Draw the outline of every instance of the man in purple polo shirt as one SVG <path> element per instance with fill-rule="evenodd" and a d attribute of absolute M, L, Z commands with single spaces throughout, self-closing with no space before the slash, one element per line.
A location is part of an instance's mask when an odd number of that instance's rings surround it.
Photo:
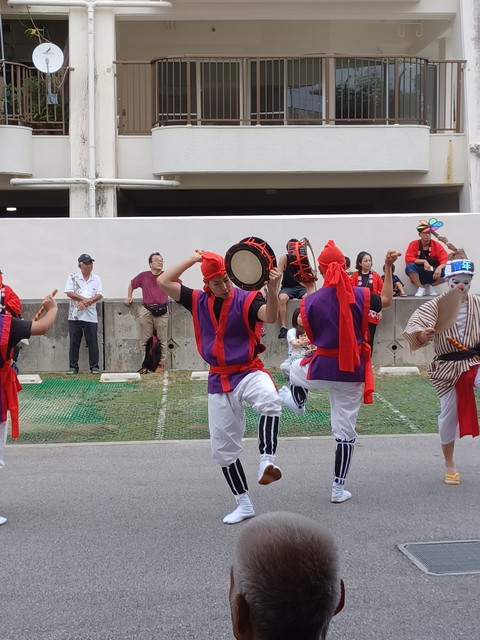
<path fill-rule="evenodd" d="M 254 516 L 255 512 L 248 491 L 248 485 L 240 457 L 246 421 L 243 403 L 248 403 L 259 416 L 258 437 L 260 459 L 257 483 L 264 485 L 281 479 L 281 470 L 274 464 L 281 408 L 281 401 L 271 376 L 264 370 L 259 355 L 265 348 L 259 341 L 263 322 L 275 323 L 278 315 L 278 287 L 282 273 L 275 267 L 269 274 L 267 302 L 257 290 L 250 292 L 235 288 L 226 271 L 224 259 L 219 255 L 209 252 L 196 252 L 189 257 L 165 271 L 158 279 L 158 287 L 192 313 L 198 352 L 210 366 L 208 381 L 208 418 L 213 460 L 219 464 L 236 501 L 236 509 L 224 517 L 224 524 L 234 524 Z M 192 290 L 178 281 L 183 272 L 200 262 L 205 286 L 203 290 Z"/>
<path fill-rule="evenodd" d="M 161 345 L 161 356 L 156 372 L 160 373 L 164 372 L 167 349 L 168 325 L 169 318 L 168 307 L 168 296 L 157 287 L 157 278 L 163 271 L 163 258 L 159 252 L 151 253 L 148 259 L 150 270 L 139 273 L 129 282 L 127 297 L 124 301 L 125 305 L 130 306 L 133 300 L 132 296 L 134 289 L 141 288 L 142 292 L 142 305 L 138 319 L 139 329 L 139 337 L 143 351 L 149 339 L 155 332 Z M 142 368 L 139 373 L 148 374 L 148 369 Z"/>

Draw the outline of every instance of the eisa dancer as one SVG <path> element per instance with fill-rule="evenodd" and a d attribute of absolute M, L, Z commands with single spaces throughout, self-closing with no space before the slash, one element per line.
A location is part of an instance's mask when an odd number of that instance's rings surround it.
<path fill-rule="evenodd" d="M 311 355 L 292 363 L 290 371 L 290 388 L 283 386 L 279 392 L 284 404 L 299 416 L 304 413 L 309 389 L 327 389 L 329 393 L 332 433 L 336 441 L 334 472 L 331 499 L 332 503 L 341 503 L 352 497 L 350 492 L 344 489 L 353 455 L 356 434 L 356 419 L 363 399 L 366 404 L 372 403 L 374 383 L 371 362 L 371 348 L 369 344 L 368 320 L 371 310 L 377 312 L 391 304 L 393 292 L 392 277 L 392 265 L 400 254 L 388 251 L 385 260 L 385 281 L 380 295 L 372 293 L 369 288 L 354 286 L 345 270 L 345 260 L 343 252 L 330 240 L 318 257 L 318 262 L 324 281 L 322 288 L 303 299 L 300 306 L 302 321 L 309 339 L 317 348 Z"/>
<path fill-rule="evenodd" d="M 246 426 L 243 402 L 247 403 L 260 415 L 258 433 L 260 458 L 258 476 L 259 484 L 268 484 L 281 478 L 281 471 L 274 463 L 281 409 L 281 401 L 273 381 L 258 356 L 265 348 L 259 342 L 263 322 L 276 323 L 278 311 L 277 292 L 282 273 L 275 267 L 269 273 L 267 302 L 257 290 L 249 292 L 234 287 L 226 272 L 224 259 L 219 255 L 209 252 L 195 252 L 194 254 L 168 269 L 157 278 L 158 287 L 192 313 L 197 347 L 201 356 L 210 366 L 208 381 L 208 418 L 213 460 L 219 464 L 236 501 L 237 508 L 223 518 L 224 523 L 233 524 L 256 515 L 249 495 L 247 481 L 239 456 L 243 450 L 242 441 Z M 200 263 L 205 286 L 203 291 L 190 289 L 177 281 L 181 275 L 196 263 Z"/>
<path fill-rule="evenodd" d="M 439 435 L 445 462 L 445 470 L 444 483 L 451 485 L 460 485 L 460 477 L 454 461 L 454 448 L 456 438 L 466 435 L 479 436 L 478 418 L 473 388 L 480 388 L 480 297 L 469 292 L 474 272 L 474 263 L 465 258 L 449 260 L 445 268 L 445 275 L 448 285 L 448 292 L 420 306 L 410 318 L 403 334 L 409 343 L 412 350 L 418 349 L 433 341 L 435 355 L 427 368 L 428 376 L 439 397 L 441 411 L 438 420 Z M 445 304 L 454 310 L 455 316 L 449 328 L 439 326 L 439 312 Z M 456 309 L 450 298 L 456 288 L 462 292 L 460 307 Z"/>

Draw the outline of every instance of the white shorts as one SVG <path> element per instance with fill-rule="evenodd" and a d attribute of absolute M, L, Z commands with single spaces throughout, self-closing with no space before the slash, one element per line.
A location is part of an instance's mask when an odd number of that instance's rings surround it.
<path fill-rule="evenodd" d="M 259 370 L 246 375 L 231 393 L 208 394 L 208 418 L 213 460 L 222 466 L 228 466 L 236 460 L 243 450 L 242 441 L 245 430 L 245 417 L 244 402 L 250 405 L 257 414 L 271 416 L 280 416 L 282 404 L 274 383 L 269 374 Z"/>
<path fill-rule="evenodd" d="M 364 382 L 347 382 L 323 380 L 307 380 L 308 365 L 300 366 L 300 360 L 297 360 L 292 363 L 290 370 L 290 384 L 308 389 L 327 389 L 329 393 L 331 416 L 332 435 L 339 440 L 351 440 L 357 438 L 356 427 L 356 423 L 359 410 L 362 403 Z"/>
<path fill-rule="evenodd" d="M 438 425 L 441 445 L 449 444 L 459 437 L 459 430 L 457 406 L 457 398 L 454 386 L 451 390 L 439 397 L 440 402 L 441 412 L 438 418 Z M 474 383 L 474 388 L 480 388 L 480 367 L 478 368 Z"/>

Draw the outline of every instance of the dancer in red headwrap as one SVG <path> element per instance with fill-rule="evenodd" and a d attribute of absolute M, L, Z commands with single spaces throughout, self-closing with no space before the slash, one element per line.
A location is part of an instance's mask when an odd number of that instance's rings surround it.
<path fill-rule="evenodd" d="M 168 269 L 157 278 L 158 286 L 168 295 L 181 304 L 192 313 L 197 347 L 201 356 L 210 366 L 208 381 L 208 417 L 213 459 L 219 464 L 237 503 L 236 509 L 222 520 L 227 524 L 234 524 L 255 515 L 253 505 L 249 496 L 247 480 L 239 457 L 243 449 L 242 440 L 245 429 L 244 401 L 260 415 L 258 433 L 260 459 L 258 477 L 259 484 L 268 484 L 281 478 L 281 471 L 274 463 L 282 402 L 270 375 L 264 370 L 259 355 L 265 348 L 259 342 L 263 322 L 275 323 L 278 315 L 278 301 L 277 292 L 282 273 L 275 267 L 269 274 L 267 303 L 259 292 L 250 292 L 235 288 L 226 272 L 224 258 L 211 252 L 196 252 L 190 257 Z M 205 286 L 203 291 L 190 289 L 177 281 L 181 275 L 196 263 L 200 263 Z"/>
<path fill-rule="evenodd" d="M 304 414 L 309 389 L 328 388 L 330 400 L 332 433 L 337 443 L 336 448 L 334 478 L 331 501 L 338 504 L 352 497 L 344 488 L 352 458 L 356 436 L 356 419 L 363 397 L 365 404 L 373 401 L 373 375 L 371 365 L 371 351 L 369 343 L 368 320 L 370 310 L 378 311 L 391 304 L 393 293 L 391 268 L 399 253 L 388 252 L 385 261 L 385 280 L 381 295 L 374 294 L 367 288 L 353 286 L 345 269 L 344 253 L 330 240 L 318 258 L 319 267 L 324 279 L 323 287 L 301 301 L 301 315 L 308 338 L 317 348 L 311 355 L 292 363 L 290 374 L 290 388 L 282 387 L 279 392 L 284 404 L 298 415 Z"/>

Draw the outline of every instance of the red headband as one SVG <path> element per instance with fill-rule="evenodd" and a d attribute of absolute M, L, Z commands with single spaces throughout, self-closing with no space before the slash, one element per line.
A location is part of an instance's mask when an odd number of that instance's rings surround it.
<path fill-rule="evenodd" d="M 343 267 L 345 264 L 345 258 L 343 254 L 340 250 L 335 244 L 333 240 L 329 240 L 325 246 L 323 250 L 318 257 L 318 262 L 319 266 L 322 271 L 327 271 L 328 265 L 333 262 L 339 263 L 338 264 Z"/>
<path fill-rule="evenodd" d="M 201 269 L 204 280 L 207 281 L 213 278 L 218 276 L 222 276 L 226 274 L 225 262 L 223 257 L 217 254 L 211 252 L 205 251 L 202 255 Z"/>

